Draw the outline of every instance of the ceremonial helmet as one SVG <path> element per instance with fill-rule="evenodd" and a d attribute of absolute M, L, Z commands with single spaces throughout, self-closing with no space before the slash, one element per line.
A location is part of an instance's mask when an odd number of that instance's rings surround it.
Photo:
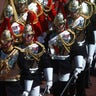
<path fill-rule="evenodd" d="M 96 0 L 90 0 L 88 1 L 92 3 L 92 4 L 96 4 Z"/>
<path fill-rule="evenodd" d="M 32 35 L 30 34 L 34 35 L 35 33 L 31 25 L 30 24 L 26 24 L 23 35 L 24 38 L 26 35 Z"/>
<path fill-rule="evenodd" d="M 28 5 L 28 1 L 26 0 L 15 0 L 15 5 L 17 10 L 16 11 L 20 13 L 26 12 L 25 11 Z"/>
<path fill-rule="evenodd" d="M 96 14 L 96 0 L 89 0 L 89 3 L 90 1 L 93 5 L 94 14 L 95 12 Z"/>
<path fill-rule="evenodd" d="M 81 3 L 80 7 L 80 11 L 79 11 L 81 15 L 85 17 L 87 19 L 88 19 L 92 16 L 93 12 L 93 6 L 90 2 L 86 1 L 85 1 Z"/>
<path fill-rule="evenodd" d="M 1 42 L 7 42 L 13 40 L 13 38 L 10 31 L 11 30 L 5 29 L 1 35 Z"/>
<path fill-rule="evenodd" d="M 65 24 L 66 23 L 66 19 L 64 19 L 64 17 L 62 13 L 58 13 L 55 17 L 54 21 L 54 25 L 57 26 L 61 24 Z"/>
<path fill-rule="evenodd" d="M 26 3 L 27 3 L 27 0 L 15 0 L 15 4 L 23 3 L 21 4 Z"/>
<path fill-rule="evenodd" d="M 8 4 L 4 11 L 4 15 L 8 17 L 11 17 L 14 13 L 13 14 L 13 9 L 11 5 Z"/>
<path fill-rule="evenodd" d="M 71 12 L 75 12 L 79 9 L 80 5 L 78 0 L 73 0 L 71 1 L 70 2 L 68 8 L 69 11 Z"/>

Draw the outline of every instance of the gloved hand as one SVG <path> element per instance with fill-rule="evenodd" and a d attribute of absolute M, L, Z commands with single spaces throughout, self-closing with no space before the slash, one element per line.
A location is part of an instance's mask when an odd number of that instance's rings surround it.
<path fill-rule="evenodd" d="M 29 92 L 28 91 L 24 91 L 22 95 L 23 96 L 28 96 L 29 94 Z"/>
<path fill-rule="evenodd" d="M 80 74 L 82 70 L 81 68 L 76 68 L 74 72 L 74 76 L 77 80 L 78 78 L 78 74 Z"/>
<path fill-rule="evenodd" d="M 87 61 L 90 65 L 90 68 L 92 66 L 93 56 L 89 56 Z"/>
<path fill-rule="evenodd" d="M 50 90 L 53 85 L 53 82 L 52 81 L 48 81 L 47 84 L 47 93 L 50 94 Z"/>

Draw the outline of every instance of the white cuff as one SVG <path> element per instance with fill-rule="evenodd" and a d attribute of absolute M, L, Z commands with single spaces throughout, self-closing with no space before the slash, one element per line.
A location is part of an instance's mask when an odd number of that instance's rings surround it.
<path fill-rule="evenodd" d="M 26 80 L 24 81 L 25 85 L 25 91 L 30 92 L 31 88 L 32 88 L 33 80 Z"/>
<path fill-rule="evenodd" d="M 44 75 L 46 79 L 46 81 L 53 81 L 53 68 L 49 67 L 51 68 L 45 68 L 44 71 Z"/>
<path fill-rule="evenodd" d="M 95 52 L 95 44 L 89 44 L 88 47 L 88 56 L 93 56 Z"/>

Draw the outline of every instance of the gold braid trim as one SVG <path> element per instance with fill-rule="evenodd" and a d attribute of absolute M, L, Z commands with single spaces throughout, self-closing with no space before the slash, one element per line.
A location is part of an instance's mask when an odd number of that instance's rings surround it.
<path fill-rule="evenodd" d="M 8 62 L 9 61 L 12 56 L 13 58 L 13 55 L 17 53 L 17 50 L 14 49 L 3 61 L 0 57 L 0 70 L 1 72 L 4 68 L 6 71 L 7 74 L 10 70 L 10 68 Z M 0 73 L 0 76 L 2 76 L 2 73 Z M 5 73 L 5 75 L 6 75 L 6 74 Z"/>
<path fill-rule="evenodd" d="M 27 56 L 28 54 L 31 55 L 35 60 L 39 61 L 39 59 L 30 51 L 32 50 L 27 49 L 23 49 L 19 47 L 15 46 L 13 47 L 21 52 L 26 54 Z"/>
<path fill-rule="evenodd" d="M 66 46 L 71 46 L 74 42 L 76 37 L 75 32 L 71 31 L 73 30 L 68 29 L 68 33 L 69 31 L 73 36 L 73 38 L 70 43 L 66 43 L 65 42 Z"/>
<path fill-rule="evenodd" d="M 18 19 L 16 22 L 24 26 L 25 26 L 26 22 L 24 20 Z"/>
<path fill-rule="evenodd" d="M 21 24 L 24 25 L 26 24 L 26 22 L 21 16 L 21 18 L 16 21 L 16 22 Z"/>
<path fill-rule="evenodd" d="M 31 50 L 29 49 L 25 49 L 27 48 L 23 49 L 16 46 L 13 47 L 16 49 L 17 49 L 21 52 L 27 54 L 25 55 L 30 55 L 37 61 L 39 61 L 40 57 L 42 56 L 45 51 L 45 49 L 44 45 L 43 45 L 40 43 L 36 41 L 36 45 L 37 43 L 42 49 L 42 51 L 37 54 L 33 54 Z"/>
<path fill-rule="evenodd" d="M 67 51 L 68 52 L 70 52 L 70 50 L 66 45 L 64 41 L 60 35 L 58 37 L 61 41 L 64 47 Z"/>
<path fill-rule="evenodd" d="M 37 11 L 38 14 L 37 15 L 38 18 L 43 12 L 43 9 L 41 5 L 37 0 L 36 3 L 38 4 L 37 7 L 39 4 L 40 10 L 39 14 Z"/>
<path fill-rule="evenodd" d="M 16 49 L 23 53 L 25 52 L 25 50 L 19 47 L 15 46 L 14 45 L 14 49 Z"/>
<path fill-rule="evenodd" d="M 43 7 L 43 9 L 45 12 L 49 12 L 52 8 L 52 0 L 51 1 L 51 5 L 50 6 L 46 6 L 46 8 Z"/>
<path fill-rule="evenodd" d="M 31 55 L 35 60 L 39 61 L 40 57 L 42 56 L 45 51 L 45 47 L 41 44 L 42 43 L 36 42 L 40 47 L 41 45 L 42 51 L 37 54 L 33 54 L 31 50 L 28 49 L 27 51 L 25 48 L 25 51 L 27 55 Z"/>
<path fill-rule="evenodd" d="M 70 52 L 70 47 L 74 42 L 76 37 L 75 32 L 71 31 L 73 30 L 68 29 L 68 33 L 69 31 L 73 36 L 73 38 L 70 43 L 66 43 L 59 34 L 59 39 L 60 39 L 65 49 L 69 52 Z"/>
<path fill-rule="evenodd" d="M 78 27 L 77 25 L 76 29 L 81 31 L 86 28 L 89 24 L 90 23 L 90 19 L 86 19 L 84 21 L 84 26 L 82 27 Z M 86 21 L 88 20 L 88 22 Z"/>

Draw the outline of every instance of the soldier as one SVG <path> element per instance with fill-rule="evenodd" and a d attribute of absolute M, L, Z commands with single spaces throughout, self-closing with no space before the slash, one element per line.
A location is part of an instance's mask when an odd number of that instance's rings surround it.
<path fill-rule="evenodd" d="M 93 14 L 93 15 L 90 20 L 91 20 L 91 23 L 90 24 L 87 28 L 87 32 L 88 32 L 87 36 L 87 40 L 86 40 L 88 44 L 88 59 L 89 67 L 92 67 L 92 71 L 94 75 L 94 73 L 95 59 L 94 56 L 95 58 L 96 45 L 95 41 L 96 43 L 96 29 L 95 24 L 96 26 L 96 19 L 95 21 L 96 15 L 96 14 Z"/>
<path fill-rule="evenodd" d="M 41 73 L 43 70 L 45 78 L 47 82 L 46 83 L 48 91 L 52 86 L 53 80 L 53 69 L 51 65 L 50 58 L 47 53 L 46 54 L 45 48 L 42 44 L 36 41 L 34 41 L 34 35 L 35 33 L 30 24 L 26 24 L 25 29 L 23 35 L 23 42 L 21 46 L 24 50 L 25 50 L 26 54 L 21 54 L 21 62 L 23 62 L 23 64 L 27 66 L 27 68 L 30 72 L 25 73 L 24 69 L 25 70 L 24 68 L 22 71 L 22 77 L 24 81 L 24 91 L 22 95 L 23 96 L 39 96 L 40 92 L 40 88 L 41 78 L 42 77 Z"/>
<path fill-rule="evenodd" d="M 65 10 L 65 6 L 68 6 L 68 3 L 71 1 L 69 0 L 53 0 L 55 5 L 56 10 L 57 8 L 57 14 L 59 12 L 63 13 L 64 17 L 65 19 L 67 15 Z"/>
<path fill-rule="evenodd" d="M 2 33 L 3 28 L 4 29 L 6 25 L 7 24 L 10 29 L 10 31 L 11 29 L 13 33 L 12 33 L 14 37 L 14 43 L 17 44 L 18 44 L 22 42 L 22 38 L 21 38 L 24 28 L 24 24 L 16 21 L 16 16 L 15 15 L 17 14 L 14 13 L 14 9 L 9 3 L 4 10 L 4 20 L 2 24 L 1 25 L 1 29 L 0 29 Z"/>
<path fill-rule="evenodd" d="M 43 9 L 43 11 L 46 17 L 48 23 L 48 27 L 51 31 L 52 27 L 52 23 L 54 20 L 55 15 L 56 17 L 57 11 L 55 9 L 54 5 L 53 0 L 39 0 L 37 1 L 41 2 Z"/>
<path fill-rule="evenodd" d="M 55 78 L 54 77 L 54 81 L 52 89 L 52 94 L 55 96 L 68 96 L 68 94 L 67 90 L 62 94 L 62 92 L 66 85 L 70 77 L 70 74 L 72 70 L 72 66 L 70 62 L 70 49 L 73 44 L 75 40 L 75 34 L 72 30 L 68 29 L 65 29 L 66 21 L 64 18 L 62 13 L 58 13 L 55 18 L 54 21 L 54 30 L 53 30 L 47 34 L 45 45 L 49 53 L 52 60 L 53 70 L 54 68 L 54 74 L 53 76 L 55 77 L 57 75 L 58 78 Z M 62 95 L 60 95 L 61 93 Z"/>
<path fill-rule="evenodd" d="M 15 2 L 14 2 L 18 16 L 16 21 L 19 23 L 23 23 L 24 26 L 27 22 L 30 22 L 32 27 L 33 27 L 35 31 L 35 35 L 36 39 L 40 34 L 41 36 L 42 30 L 40 23 L 38 19 L 38 18 L 37 14 L 38 15 L 35 11 L 31 10 L 33 9 L 33 5 L 31 4 L 28 5 L 28 1 L 26 0 L 15 0 Z M 15 28 L 15 23 L 14 26 Z M 27 19 L 28 19 L 28 20 L 27 21 Z M 17 25 L 16 24 L 16 26 L 17 26 Z M 20 32 L 19 31 L 19 33 L 20 33 Z"/>
<path fill-rule="evenodd" d="M 86 44 L 86 35 L 87 33 L 86 28 L 90 22 L 89 21 L 90 17 L 91 17 L 93 12 L 92 5 L 92 4 L 86 1 L 81 2 L 83 3 L 78 3 L 80 2 L 76 0 L 72 0 L 69 5 L 69 9 L 73 14 L 74 18 L 72 23 L 71 24 L 72 31 L 73 29 L 76 34 L 76 40 L 73 46 L 72 47 L 71 54 L 72 60 L 74 60 L 75 65 L 76 63 L 75 68 L 74 74 L 77 78 L 78 77 L 76 81 L 76 93 L 75 95 L 78 96 L 86 96 L 85 87 L 85 77 L 87 73 L 86 73 L 88 69 L 86 64 L 87 55 Z M 71 96 L 73 96 L 74 94 L 71 93 Z"/>
<path fill-rule="evenodd" d="M 42 35 L 46 34 L 46 33 L 48 30 L 48 22 L 46 18 L 46 16 L 43 11 L 43 9 L 41 3 L 37 0 L 32 0 L 29 6 L 29 9 L 33 11 L 37 14 L 38 20 L 40 23 L 40 24 L 42 31 L 41 33 L 39 32 L 38 31 L 36 28 L 35 32 L 38 33 L 40 33 L 38 38 L 36 39 L 40 42 L 43 43 L 44 39 L 43 41 L 44 36 Z M 35 7 L 30 7 L 33 6 Z M 44 26 L 45 25 L 47 26 Z M 38 32 L 36 32 L 36 31 L 37 31 Z"/>
<path fill-rule="evenodd" d="M 0 51 L 0 96 L 21 96 L 21 95 L 23 91 L 23 89 L 20 82 L 20 66 L 22 66 L 22 64 L 19 64 L 18 61 L 19 54 L 19 50 L 15 49 L 15 48 L 12 43 L 13 42 L 13 38 L 10 31 L 11 30 L 5 29 L 2 33 L 0 37 L 1 50 Z"/>

